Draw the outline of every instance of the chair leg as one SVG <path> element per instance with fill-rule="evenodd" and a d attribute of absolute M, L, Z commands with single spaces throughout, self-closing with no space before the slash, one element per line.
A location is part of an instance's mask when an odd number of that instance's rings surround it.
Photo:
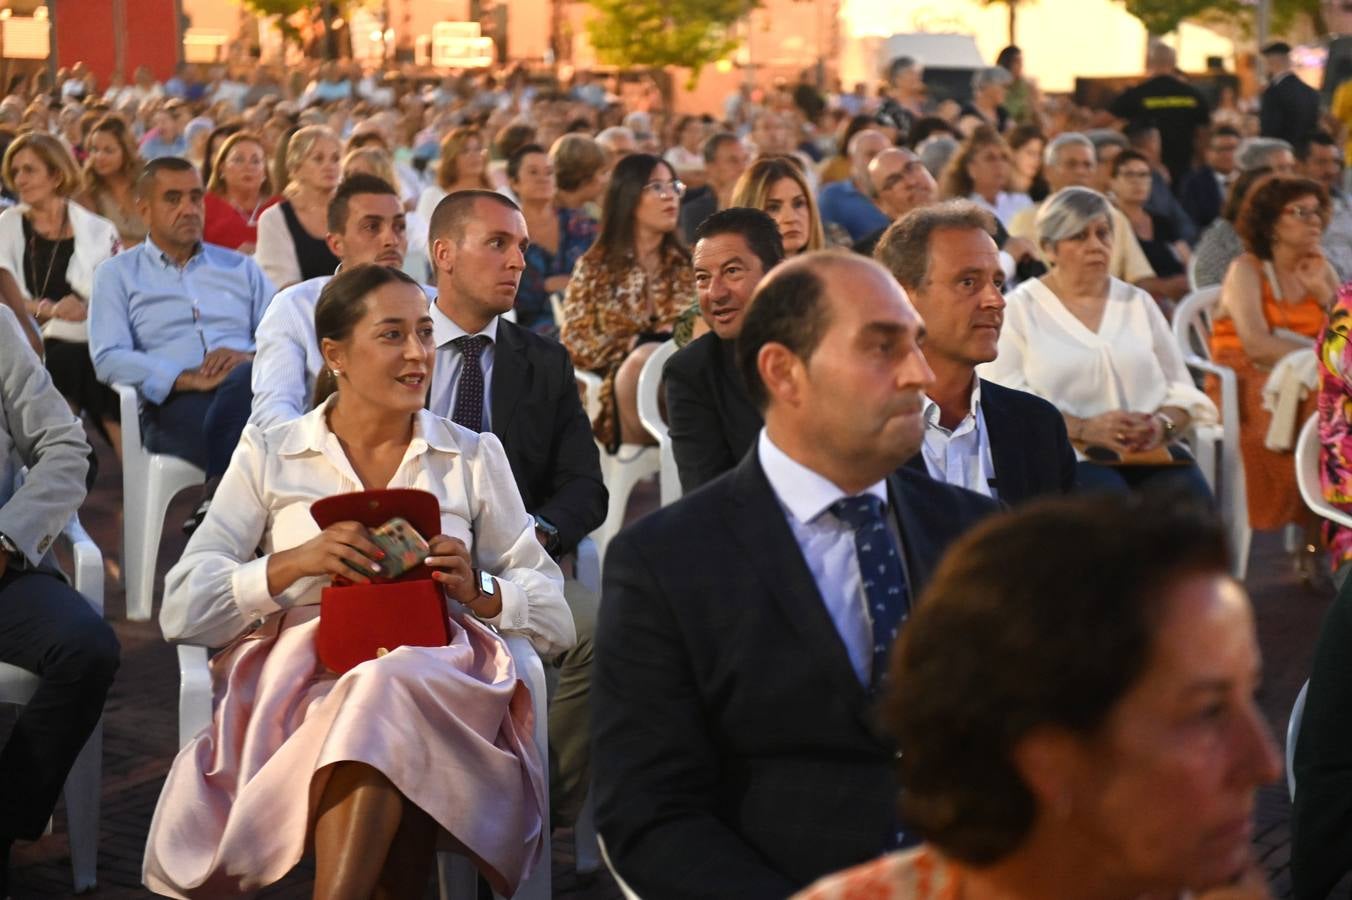
<path fill-rule="evenodd" d="M 158 550 L 163 531 L 164 521 L 170 504 L 183 485 L 172 483 L 152 464 L 144 490 L 144 506 L 140 511 L 141 551 L 136 558 L 139 564 L 136 582 L 129 582 L 127 600 L 129 621 L 147 621 L 153 616 L 154 585 Z"/>
<path fill-rule="evenodd" d="M 94 889 L 97 884 L 97 856 L 99 823 L 102 756 L 102 722 L 99 721 L 77 758 L 67 778 L 64 792 L 68 823 L 68 831 L 75 892 L 81 893 Z"/>
<path fill-rule="evenodd" d="M 124 484 L 123 551 L 122 568 L 128 619 L 134 621 L 145 621 L 150 618 L 152 602 L 151 594 L 154 572 L 153 560 L 147 561 L 147 519 L 151 517 L 146 510 L 148 486 L 143 483 L 138 485 Z"/>

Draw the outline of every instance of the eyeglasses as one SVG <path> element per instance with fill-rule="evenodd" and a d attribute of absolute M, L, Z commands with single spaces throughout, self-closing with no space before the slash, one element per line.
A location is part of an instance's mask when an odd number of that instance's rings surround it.
<path fill-rule="evenodd" d="M 655 196 L 661 198 L 669 194 L 677 198 L 683 197 L 687 186 L 679 180 L 669 181 L 652 181 L 645 184 L 642 190 Z"/>
<path fill-rule="evenodd" d="M 1324 217 L 1322 209 L 1318 206 L 1310 207 L 1305 207 L 1294 205 L 1285 207 L 1284 212 L 1290 215 L 1297 220 L 1303 222 L 1312 219 L 1316 219 L 1322 222 Z"/>

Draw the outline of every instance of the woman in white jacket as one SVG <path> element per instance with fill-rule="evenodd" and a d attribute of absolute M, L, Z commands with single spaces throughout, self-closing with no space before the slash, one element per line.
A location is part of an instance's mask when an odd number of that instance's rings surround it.
<path fill-rule="evenodd" d="M 69 199 L 81 188 L 81 178 L 74 159 L 59 140 L 43 133 L 27 133 L 11 142 L 0 166 L 5 184 L 18 195 L 21 204 L 0 212 L 0 265 L 14 280 L 0 280 L 5 289 L 16 289 L 26 310 L 40 325 L 45 347 L 45 362 L 56 386 L 77 413 L 84 412 L 90 422 L 120 455 L 121 446 L 117 394 L 97 380 L 88 350 L 86 321 L 95 267 L 120 249 L 120 235 L 115 225 Z"/>

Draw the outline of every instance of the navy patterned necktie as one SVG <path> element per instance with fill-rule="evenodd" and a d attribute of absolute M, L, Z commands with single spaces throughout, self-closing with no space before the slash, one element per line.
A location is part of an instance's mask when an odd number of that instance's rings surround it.
<path fill-rule="evenodd" d="M 483 431 L 484 385 L 483 367 L 480 360 L 483 351 L 490 341 L 488 337 L 481 335 L 467 335 L 454 339 L 451 343 L 458 349 L 462 356 L 459 378 L 455 394 L 455 401 L 451 421 L 477 432 Z"/>
<path fill-rule="evenodd" d="M 909 594 L 898 552 L 887 525 L 883 501 L 874 495 L 868 494 L 844 498 L 832 504 L 831 512 L 853 530 L 857 560 L 872 627 L 872 673 L 870 690 L 879 690 L 886 673 L 889 651 L 909 613 Z"/>

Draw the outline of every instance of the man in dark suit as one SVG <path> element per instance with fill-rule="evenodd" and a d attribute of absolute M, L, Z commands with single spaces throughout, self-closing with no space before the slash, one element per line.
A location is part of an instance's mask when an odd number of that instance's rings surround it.
<path fill-rule="evenodd" d="M 432 312 L 437 355 L 429 397 L 430 410 L 477 431 L 490 431 L 500 438 L 526 508 L 535 517 L 538 539 L 553 556 L 568 552 L 606 518 L 607 494 L 601 475 L 598 450 L 576 388 L 570 356 L 563 346 L 500 317 L 512 308 L 529 240 L 523 215 L 513 201 L 493 191 L 466 191 L 450 194 L 437 206 L 429 225 L 429 243 L 439 291 Z M 572 580 L 565 587 L 578 631 L 578 644 L 559 658 L 560 680 L 550 712 L 550 748 L 559 770 L 551 781 L 556 810 L 565 818 L 575 815 L 587 790 L 587 699 L 591 657 L 591 637 L 597 598 Z"/>
<path fill-rule="evenodd" d="M 917 344 L 923 325 L 895 281 L 873 260 L 820 251 L 783 263 L 762 281 L 738 339 L 738 366 L 767 424 L 738 468 L 621 532 L 607 550 L 603 609 L 598 622 L 593 717 L 597 825 L 617 872 L 644 898 L 782 898 L 823 875 L 917 840 L 895 819 L 895 748 L 876 727 L 873 711 L 889 648 L 947 544 L 996 504 L 899 466 L 918 449 L 923 435 L 922 400 L 933 377 Z"/>
<path fill-rule="evenodd" d="M 736 365 L 735 343 L 755 290 L 765 275 L 784 258 L 782 241 L 774 221 L 763 211 L 747 208 L 731 208 L 715 213 L 698 227 L 692 256 L 700 311 L 712 329 L 672 356 L 663 370 L 669 431 L 683 492 L 688 493 L 734 467 L 754 442 L 763 424 L 760 412 L 751 401 Z"/>
<path fill-rule="evenodd" d="M 1238 130 L 1230 126 L 1219 126 L 1211 132 L 1205 157 L 1206 164 L 1186 174 L 1178 190 L 1179 200 L 1199 231 L 1204 229 L 1219 215 L 1231 182 L 1238 173 L 1236 154 L 1242 139 Z"/>
<path fill-rule="evenodd" d="M 969 201 L 960 200 L 915 210 L 892 225 L 880 240 L 875 254 L 901 284 L 926 323 L 925 355 L 935 375 L 924 402 L 925 431 L 922 449 L 907 464 L 938 479 L 1014 505 L 1042 494 L 1069 493 L 1075 484 L 1076 462 L 1062 416 L 1053 405 L 1031 394 L 1006 388 L 976 377 L 976 366 L 996 359 L 1005 303 L 1002 294 L 1004 277 L 994 239 L 994 217 Z"/>
<path fill-rule="evenodd" d="M 1261 50 L 1269 82 L 1261 97 L 1260 126 L 1262 136 L 1282 139 L 1293 145 L 1319 126 L 1320 98 L 1318 92 L 1303 81 L 1293 72 L 1290 47 L 1286 42 L 1278 41 L 1269 44 Z"/>
<path fill-rule="evenodd" d="M 695 231 L 701 222 L 716 211 L 729 207 L 733 190 L 738 180 L 749 164 L 749 155 L 740 138 L 729 132 L 718 132 L 706 139 L 701 150 L 705 163 L 706 185 L 685 195 L 680 205 L 678 226 L 687 245 L 693 243 Z"/>

